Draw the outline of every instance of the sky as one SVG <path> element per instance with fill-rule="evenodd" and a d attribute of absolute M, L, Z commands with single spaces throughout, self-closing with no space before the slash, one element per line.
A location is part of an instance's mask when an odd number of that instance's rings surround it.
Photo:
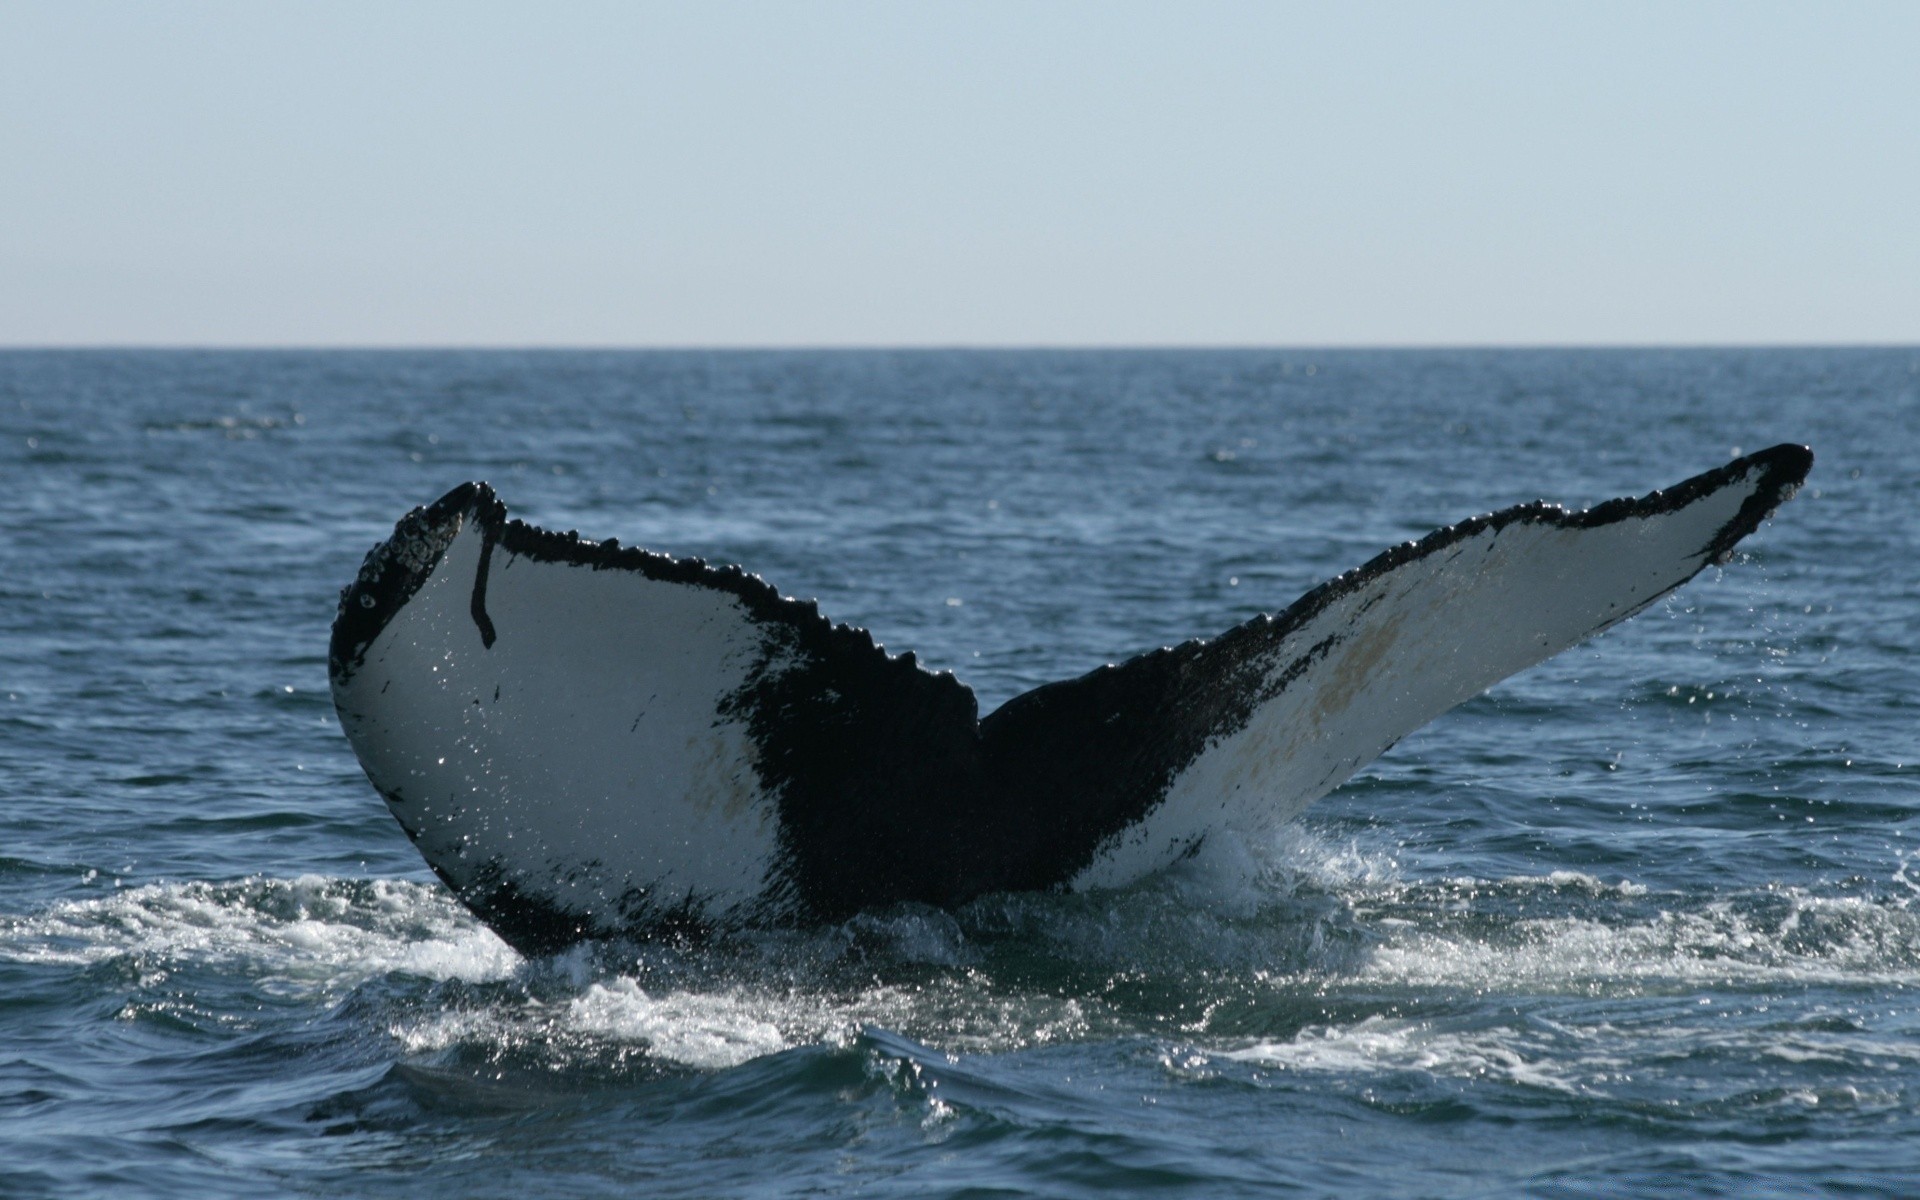
<path fill-rule="evenodd" d="M 1029 346 L 1913 343 L 1920 340 L 1920 4 L 1713 3 L 847 3 L 123 2 L 0 0 L 0 345 L 421 346 Z"/>

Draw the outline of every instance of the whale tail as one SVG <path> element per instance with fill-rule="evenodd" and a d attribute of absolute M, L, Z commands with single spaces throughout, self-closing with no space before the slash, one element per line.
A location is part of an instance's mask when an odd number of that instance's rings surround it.
<path fill-rule="evenodd" d="M 343 594 L 329 654 L 334 697 L 343 727 L 370 779 L 432 867 L 482 919 L 522 951 L 549 951 L 581 938 L 838 918 L 868 906 L 906 900 L 951 905 L 994 890 L 1118 886 L 1176 861 L 1212 829 L 1286 821 L 1425 722 L 1503 679 L 1635 614 L 1730 552 L 1803 482 L 1813 458 L 1803 446 L 1775 446 L 1649 495 L 1572 513 L 1540 502 L 1470 519 L 1393 549 L 1311 591 L 1282 612 L 1020 695 L 981 720 L 972 691 L 948 673 L 931 673 L 742 571 L 544 531 L 511 519 L 488 485 L 470 482 L 404 517 Z"/>

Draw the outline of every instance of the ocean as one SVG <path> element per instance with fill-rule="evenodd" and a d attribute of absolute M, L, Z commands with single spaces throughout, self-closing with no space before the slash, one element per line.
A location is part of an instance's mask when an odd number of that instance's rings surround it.
<path fill-rule="evenodd" d="M 1920 1195 L 1920 350 L 373 352 L 0 352 L 0 1193 L 9 1196 L 1763 1196 Z M 338 592 L 404 511 L 482 478 L 526 521 L 745 568 L 974 686 L 984 711 L 1029 688 L 1280 609 L 1317 583 L 1442 524 L 1535 498 L 1582 506 L 1659 487 L 1780 441 L 1814 448 L 1811 480 L 1737 555 L 1631 621 L 1495 688 L 1416 733 L 1289 826 L 1206 842 L 1199 856 L 1120 892 L 988 895 L 956 911 L 904 906 L 827 927 L 734 933 L 706 943 L 594 943 L 534 961 L 508 950 L 435 880 L 366 781 L 332 713 L 325 655 Z"/>

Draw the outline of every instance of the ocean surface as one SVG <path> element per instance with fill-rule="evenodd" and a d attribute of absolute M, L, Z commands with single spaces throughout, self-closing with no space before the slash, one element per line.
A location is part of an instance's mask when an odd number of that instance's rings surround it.
<path fill-rule="evenodd" d="M 1750 1196 L 1920 1195 L 1920 349 L 1735 351 L 515 353 L 2 352 L 0 362 L 0 1190 L 5 1196 Z M 1119 893 L 991 895 L 958 911 L 878 910 L 832 928 L 735 935 L 702 947 L 608 943 L 525 961 L 470 917 L 431 876 L 360 772 L 331 709 L 324 656 L 338 592 L 400 515 L 467 479 L 489 479 L 518 516 L 549 527 L 737 564 L 973 684 L 985 710 L 1028 687 L 1282 608 L 1314 584 L 1435 526 L 1538 497 L 1578 506 L 1653 489 L 1783 440 L 1815 448 L 1813 477 L 1735 559 L 1606 635 L 1495 688 L 1412 736 L 1290 827 L 1208 843 L 1199 858 Z"/>

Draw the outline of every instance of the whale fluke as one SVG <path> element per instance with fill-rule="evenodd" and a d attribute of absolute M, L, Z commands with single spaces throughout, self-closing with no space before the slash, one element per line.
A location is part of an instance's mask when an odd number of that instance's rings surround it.
<path fill-rule="evenodd" d="M 481 919 L 522 952 L 548 952 L 580 939 L 838 919 L 870 906 L 910 900 L 951 907 L 988 891 L 1119 886 L 1174 862 L 1216 827 L 1249 828 L 1290 819 L 1419 726 L 1501 680 L 1633 615 L 1730 552 L 1803 482 L 1813 460 L 1807 448 L 1783 444 L 1655 492 L 1573 513 L 1545 503 L 1525 504 L 1440 529 L 1318 586 L 1282 612 L 1025 693 L 980 719 L 973 692 L 948 673 L 933 674 L 744 571 L 541 530 L 513 519 L 486 483 L 467 483 L 405 516 L 343 591 L 328 662 L 337 714 L 370 780 L 436 872 Z"/>

